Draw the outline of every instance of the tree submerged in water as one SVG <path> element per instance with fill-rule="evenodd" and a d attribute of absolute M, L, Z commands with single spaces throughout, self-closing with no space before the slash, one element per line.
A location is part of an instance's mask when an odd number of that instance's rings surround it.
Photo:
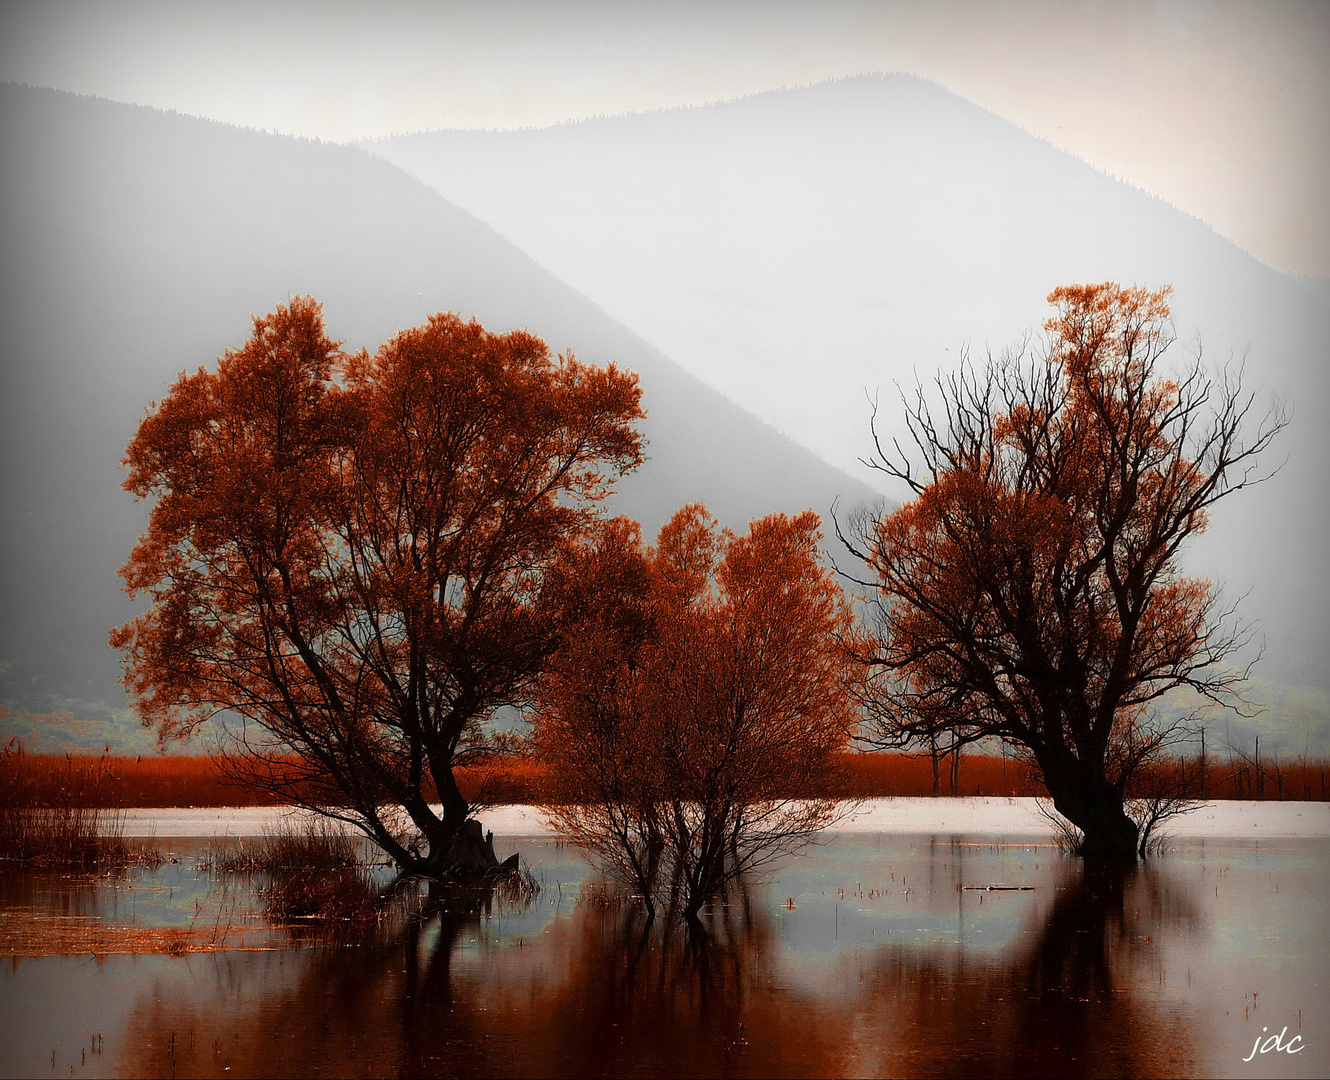
<path fill-rule="evenodd" d="M 550 815 L 564 833 L 605 860 L 643 896 L 652 915 L 659 904 L 677 908 L 690 920 L 741 876 L 806 843 L 844 812 L 837 798 L 838 753 L 847 747 L 858 721 L 850 690 L 857 673 L 843 649 L 853 629 L 842 589 L 818 561 L 819 519 L 815 513 L 757 519 L 743 537 L 719 528 L 700 506 L 684 507 L 661 531 L 656 547 L 644 551 L 634 524 L 606 533 L 600 550 L 586 552 L 584 612 L 542 682 L 534 729 L 537 745 L 557 784 Z"/>
<path fill-rule="evenodd" d="M 112 644 L 125 651 L 124 678 L 143 719 L 164 739 L 186 736 L 214 712 L 230 711 L 258 725 L 268 737 L 245 762 L 247 779 L 356 826 L 389 853 L 403 871 L 431 876 L 482 872 L 496 861 L 454 777 L 455 768 L 491 751 L 483 726 L 497 709 L 528 702 L 538 673 L 561 642 L 568 580 L 579 551 L 606 526 L 599 506 L 615 478 L 641 463 L 639 388 L 633 374 L 552 357 L 542 341 L 522 331 L 498 335 L 444 313 L 394 337 L 373 355 L 345 353 L 325 335 L 321 307 L 312 299 L 300 298 L 255 321 L 251 340 L 222 357 L 216 370 L 185 374 L 143 420 L 127 451 L 128 491 L 155 500 L 148 529 L 122 571 L 128 593 L 150 598 L 149 611 L 112 633 Z M 403 825 L 422 839 L 403 840 Z"/>
<path fill-rule="evenodd" d="M 1255 400 L 1234 376 L 1209 377 L 1198 358 L 1173 379 L 1161 373 L 1160 359 L 1171 342 L 1167 288 L 1155 291 L 1104 284 L 1059 288 L 1048 298 L 1055 308 L 1045 355 L 993 357 L 937 381 L 939 408 L 922 389 L 906 403 L 905 420 L 918 462 L 895 440 L 885 447 L 875 431 L 876 458 L 869 464 L 906 485 L 914 497 L 889 516 L 862 515 L 840 539 L 873 570 L 877 620 L 876 647 L 861 658 L 876 674 L 863 693 L 873 735 L 881 745 L 920 745 L 939 738 L 1001 738 L 1037 762 L 1056 809 L 1082 832 L 1081 853 L 1089 857 L 1135 858 L 1141 830 L 1124 809 L 1124 788 L 1186 731 L 1185 722 L 1160 720 L 1151 706 L 1172 688 L 1188 686 L 1212 703 L 1235 706 L 1243 675 L 1227 665 L 1249 638 L 1207 580 L 1181 576 L 1177 559 L 1184 540 L 1205 529 L 1210 506 L 1262 478 L 1254 461 L 1288 422 L 1282 408 L 1274 407 L 1244 440 Z"/>

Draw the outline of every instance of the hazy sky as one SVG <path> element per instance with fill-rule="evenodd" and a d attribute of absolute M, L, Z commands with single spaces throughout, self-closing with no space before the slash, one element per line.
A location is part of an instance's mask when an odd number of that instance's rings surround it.
<path fill-rule="evenodd" d="M 1330 2 L 978 2 L 612 3 L 608 2 L 320 3 L 42 3 L 6 3 L 0 35 L 0 78 L 184 111 L 249 126 L 338 140 L 432 128 L 541 126 L 579 117 L 707 102 L 869 71 L 902 71 L 925 76 L 1101 167 L 1194 213 L 1277 269 L 1330 276 Z"/>

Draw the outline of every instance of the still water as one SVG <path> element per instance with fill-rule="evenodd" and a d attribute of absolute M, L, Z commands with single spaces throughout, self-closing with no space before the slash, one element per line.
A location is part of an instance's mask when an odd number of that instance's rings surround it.
<path fill-rule="evenodd" d="M 519 849 L 543 887 L 533 902 L 452 898 L 422 921 L 401 919 L 379 930 L 333 934 L 270 925 L 253 879 L 208 875 L 195 862 L 203 842 L 171 841 L 178 863 L 98 881 L 7 874 L 0 882 L 0 1072 L 6 1075 L 138 1076 L 491 1075 L 1323 1076 L 1330 1072 L 1330 840 L 1190 840 L 1132 872 L 1090 873 L 1051 846 L 1001 844 L 979 837 L 842 834 L 779 866 L 773 878 L 705 914 L 702 935 L 665 920 L 646 926 L 640 907 L 613 894 L 575 851 L 548 839 L 499 840 L 500 856 Z"/>

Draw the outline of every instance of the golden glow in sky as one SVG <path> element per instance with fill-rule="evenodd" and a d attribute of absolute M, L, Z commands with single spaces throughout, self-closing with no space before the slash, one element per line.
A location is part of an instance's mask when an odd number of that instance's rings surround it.
<path fill-rule="evenodd" d="M 699 3 L 518 2 L 468 3 L 344 4 L 17 3 L 4 7 L 0 78 L 170 109 L 238 124 L 339 141 L 432 128 L 540 126 L 590 116 L 704 103 L 871 71 L 902 71 L 926 77 L 1096 165 L 1193 213 L 1276 269 L 1330 276 L 1330 2 L 1258 3 L 875 2 Z"/>

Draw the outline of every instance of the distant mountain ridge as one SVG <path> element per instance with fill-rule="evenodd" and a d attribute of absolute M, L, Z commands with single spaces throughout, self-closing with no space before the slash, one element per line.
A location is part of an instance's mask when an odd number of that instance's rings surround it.
<path fill-rule="evenodd" d="M 1264 464 L 1279 475 L 1218 508 L 1212 528 L 1183 555 L 1189 570 L 1219 579 L 1230 597 L 1248 594 L 1241 611 L 1263 624 L 1266 675 L 1330 687 L 1330 588 L 1322 551 L 1330 520 L 1330 489 L 1322 472 L 1330 455 L 1330 316 L 1325 291 L 1267 268 L 1196 218 L 1081 161 L 931 82 L 900 75 L 860 77 L 690 109 L 602 118 L 548 128 L 504 132 L 442 131 L 361 143 L 469 210 L 705 381 L 854 476 L 856 460 L 871 451 L 866 396 L 881 393 L 881 419 L 894 434 L 896 382 L 906 389 L 955 365 L 962 351 L 1019 346 L 1047 318 L 1047 293 L 1060 284 L 1111 280 L 1154 286 L 1173 283 L 1178 362 L 1199 339 L 1212 370 L 1246 356 L 1246 384 L 1290 401 L 1295 419 Z"/>
<path fill-rule="evenodd" d="M 827 510 L 837 496 L 856 503 L 874 493 L 714 392 L 477 220 L 397 168 L 358 149 L 255 132 L 199 119 L 53 91 L 0 86 L 0 189 L 3 193 L 4 289 L 0 301 L 0 461 L 0 611 L 0 705 L 16 714 L 67 711 L 86 745 L 101 747 L 99 724 L 123 724 L 125 701 L 106 634 L 133 611 L 114 576 L 146 522 L 146 509 L 120 490 L 120 457 L 145 406 L 162 397 L 179 372 L 206 364 L 249 337 L 251 313 L 261 315 L 294 294 L 311 294 L 323 302 L 330 335 L 372 349 L 401 327 L 417 325 L 436 310 L 454 310 L 496 332 L 521 326 L 590 363 L 616 362 L 641 374 L 649 462 L 621 484 L 611 509 L 640 519 L 649 538 L 679 505 L 699 500 L 734 528 L 771 511 Z"/>

